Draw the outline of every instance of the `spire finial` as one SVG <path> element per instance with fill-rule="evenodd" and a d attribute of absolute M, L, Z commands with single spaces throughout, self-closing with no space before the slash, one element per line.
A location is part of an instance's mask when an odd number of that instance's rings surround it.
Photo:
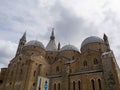
<path fill-rule="evenodd" d="M 17 55 L 19 55 L 22 50 L 22 49 L 24 46 L 26 42 L 26 31 L 25 31 L 19 42 L 18 48 L 16 54 Z"/>
<path fill-rule="evenodd" d="M 25 31 L 21 39 L 22 40 L 26 40 L 26 31 Z"/>
<path fill-rule="evenodd" d="M 107 41 L 108 38 L 106 34 L 104 33 L 103 37 L 104 41 Z"/>
<path fill-rule="evenodd" d="M 54 28 L 52 28 L 52 36 L 54 36 Z"/>
<path fill-rule="evenodd" d="M 105 43 L 107 47 L 107 51 L 111 50 L 110 49 L 110 47 L 107 35 L 106 36 L 105 32 L 103 38 Z"/>
<path fill-rule="evenodd" d="M 58 50 L 60 50 L 61 46 L 60 41 L 58 44 Z"/>
<path fill-rule="evenodd" d="M 26 37 L 26 30 L 23 35 L 23 37 Z"/>
<path fill-rule="evenodd" d="M 52 28 L 52 32 L 50 38 L 52 40 L 56 39 L 55 38 L 54 33 L 54 28 Z"/>

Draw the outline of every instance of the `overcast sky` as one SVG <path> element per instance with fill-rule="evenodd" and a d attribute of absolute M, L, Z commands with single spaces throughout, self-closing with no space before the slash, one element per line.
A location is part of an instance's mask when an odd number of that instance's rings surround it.
<path fill-rule="evenodd" d="M 46 47 L 47 42 L 48 44 L 50 34 L 51 32 L 51 28 L 54 27 L 55 28 L 56 42 L 56 43 L 61 42 L 62 46 L 69 44 L 75 45 L 79 50 L 81 45 L 81 44 L 84 39 L 90 36 L 97 36 L 103 39 L 103 35 L 105 32 L 108 36 L 111 48 L 114 51 L 116 59 L 120 67 L 120 38 L 119 40 L 120 34 L 120 0 L 0 0 L 0 68 L 3 67 L 7 67 L 7 66 L 9 62 L 15 55 L 19 40 L 25 31 L 27 32 L 27 41 L 34 40 L 38 40 L 42 42 Z"/>

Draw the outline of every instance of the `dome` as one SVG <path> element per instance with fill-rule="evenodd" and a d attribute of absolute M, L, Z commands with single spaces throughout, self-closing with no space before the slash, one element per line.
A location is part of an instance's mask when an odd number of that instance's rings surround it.
<path fill-rule="evenodd" d="M 81 47 L 82 47 L 90 43 L 104 43 L 104 41 L 100 38 L 96 36 L 91 36 L 87 38 L 82 42 Z"/>
<path fill-rule="evenodd" d="M 75 46 L 71 45 L 66 45 L 62 47 L 61 50 L 62 51 L 67 50 L 71 50 L 78 51 L 79 53 L 79 51 Z"/>
<path fill-rule="evenodd" d="M 27 42 L 25 46 L 27 46 L 31 45 L 40 47 L 44 49 L 44 45 L 39 41 L 35 40 L 31 40 L 33 41 L 29 41 L 28 44 Z"/>

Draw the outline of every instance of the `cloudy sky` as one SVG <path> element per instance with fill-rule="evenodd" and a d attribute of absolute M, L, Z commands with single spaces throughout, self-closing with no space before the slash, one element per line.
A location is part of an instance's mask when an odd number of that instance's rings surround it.
<path fill-rule="evenodd" d="M 27 33 L 27 41 L 34 40 L 38 40 L 42 42 L 46 46 L 49 40 L 49 36 L 51 32 L 51 28 L 53 27 L 55 28 L 56 42 L 61 42 L 62 46 L 66 44 L 72 44 L 76 46 L 76 47 L 80 49 L 80 46 L 82 42 L 86 37 L 90 36 L 94 36 L 96 35 L 102 38 L 104 33 L 108 35 L 111 48 L 114 51 L 116 59 L 120 67 L 120 38 L 119 40 L 120 34 L 120 4 L 119 6 L 120 0 L 0 0 L 0 68 L 3 67 L 7 67 L 7 66 L 9 62 L 15 55 L 19 40 L 24 32 L 26 31 Z"/>

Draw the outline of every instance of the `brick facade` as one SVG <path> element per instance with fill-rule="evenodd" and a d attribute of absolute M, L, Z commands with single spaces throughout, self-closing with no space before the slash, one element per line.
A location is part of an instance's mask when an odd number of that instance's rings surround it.
<path fill-rule="evenodd" d="M 110 48 L 108 40 L 106 35 L 104 35 L 103 40 L 103 42 L 95 41 L 90 41 L 80 48 L 80 51 L 75 49 L 75 47 L 71 45 L 67 45 L 66 47 L 62 48 L 60 48 L 60 43 L 57 50 L 56 51 L 56 47 L 52 52 L 51 48 L 50 51 L 43 48 L 36 40 L 34 43 L 28 44 L 26 42 L 26 33 L 25 33 L 20 40 L 17 52 L 16 51 L 16 56 L 11 60 L 8 66 L 8 68 L 5 68 L 1 69 L 0 78 L 0 90 L 39 90 L 37 89 L 36 89 L 38 77 L 39 76 L 45 77 L 49 79 L 49 90 L 120 90 L 120 82 L 119 75 L 118 77 L 120 71 L 115 59 L 114 55 L 111 49 Z M 53 45 L 50 43 L 55 39 L 54 34 L 52 31 L 52 36 L 50 37 L 50 41 L 48 47 L 47 47 L 49 50 L 49 45 Z M 91 38 L 95 39 L 97 38 L 93 37 Z M 55 48 L 55 43 L 54 46 Z"/>

